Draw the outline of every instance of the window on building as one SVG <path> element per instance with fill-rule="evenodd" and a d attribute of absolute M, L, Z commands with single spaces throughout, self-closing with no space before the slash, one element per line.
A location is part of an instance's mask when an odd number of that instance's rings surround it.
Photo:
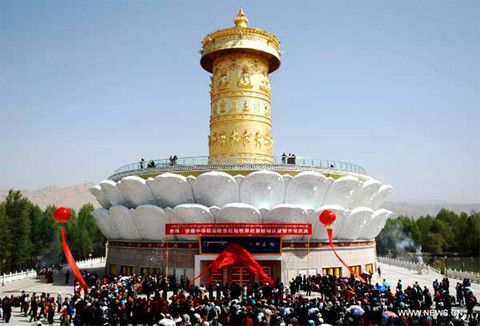
<path fill-rule="evenodd" d="M 325 267 L 327 268 L 322 268 L 322 275 L 328 275 L 338 277 L 342 277 L 342 267 Z"/>
<path fill-rule="evenodd" d="M 365 267 L 365 272 L 373 274 L 374 272 L 374 264 L 372 263 L 370 264 L 366 264 Z"/>
<path fill-rule="evenodd" d="M 352 270 L 356 272 L 357 274 L 361 274 L 362 272 L 361 265 L 353 265 L 355 266 L 350 266 Z"/>
<path fill-rule="evenodd" d="M 130 276 L 134 274 L 135 274 L 135 267 L 133 266 L 123 266 L 122 264 L 121 269 L 121 274 L 124 276 Z"/>
<path fill-rule="evenodd" d="M 115 264 L 109 264 L 109 267 L 108 271 L 109 275 L 117 275 L 117 265 Z"/>
<path fill-rule="evenodd" d="M 143 275 L 152 275 L 156 274 L 158 275 L 163 274 L 161 268 L 149 267 L 141 267 L 140 270 L 140 274 Z"/>

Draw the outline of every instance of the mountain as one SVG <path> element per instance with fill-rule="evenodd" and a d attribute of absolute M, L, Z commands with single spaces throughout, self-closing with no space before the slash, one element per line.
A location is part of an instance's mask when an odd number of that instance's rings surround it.
<path fill-rule="evenodd" d="M 93 204 L 96 208 L 100 206 L 94 196 L 90 193 L 89 189 L 94 183 L 83 183 L 74 186 L 64 187 L 49 187 L 34 191 L 22 190 L 21 191 L 30 201 L 38 205 L 41 209 L 45 209 L 48 205 L 63 206 L 77 210 L 81 208 L 84 204 L 89 203 Z M 8 193 L 8 191 L 0 191 L 0 201 L 2 201 Z"/>
<path fill-rule="evenodd" d="M 419 204 L 415 203 L 395 202 L 385 202 L 382 208 L 388 209 L 393 212 L 393 217 L 396 217 L 400 215 L 414 217 L 412 218 L 417 218 L 421 216 L 429 215 L 434 216 L 443 208 L 447 209 L 454 212 L 458 214 L 462 212 L 470 213 L 472 211 L 480 212 L 480 203 L 464 204 L 442 203 L 444 204 Z"/>
<path fill-rule="evenodd" d="M 73 208 L 77 210 L 83 205 L 87 203 L 91 203 L 96 207 L 100 207 L 94 196 L 90 193 L 89 189 L 94 183 L 83 183 L 74 186 L 59 188 L 61 187 L 49 187 L 33 191 L 23 191 L 21 192 L 34 203 L 38 205 L 43 209 L 49 205 L 62 206 Z M 401 215 L 410 216 L 416 218 L 426 215 L 436 215 L 441 208 L 445 208 L 458 213 L 463 212 L 480 211 L 480 203 L 464 204 L 441 203 L 435 204 L 424 204 L 401 202 L 386 202 L 382 207 L 390 210 L 394 213 L 394 217 Z M 8 191 L 0 191 L 0 202 L 4 198 Z"/>

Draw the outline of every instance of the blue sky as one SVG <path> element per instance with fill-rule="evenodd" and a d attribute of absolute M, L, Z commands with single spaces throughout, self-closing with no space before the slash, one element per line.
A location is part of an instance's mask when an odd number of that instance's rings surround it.
<path fill-rule="evenodd" d="M 209 75 L 199 65 L 200 42 L 207 33 L 231 26 L 239 7 L 243 7 L 251 25 L 272 32 L 282 41 L 282 67 L 271 75 L 274 152 L 278 155 L 285 151 L 304 156 L 348 161 L 365 167 L 372 176 L 395 187 L 392 201 L 480 203 L 480 23 L 480 1 L 312 1 L 299 3 L 292 1 L 105 1 L 40 1 L 2 0 L 0 4 L 0 132 L 0 188 L 36 189 L 48 186 L 62 186 L 101 181 L 121 165 L 145 158 L 164 158 L 174 153 L 180 156 L 208 155 Z"/>

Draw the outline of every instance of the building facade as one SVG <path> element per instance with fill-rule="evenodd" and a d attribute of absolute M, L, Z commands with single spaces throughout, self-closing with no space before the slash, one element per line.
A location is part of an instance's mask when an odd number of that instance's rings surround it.
<path fill-rule="evenodd" d="M 167 273 L 192 279 L 208 266 L 218 255 L 224 245 L 232 241 L 245 243 L 268 276 L 285 284 L 298 274 L 328 274 L 345 277 L 350 273 L 337 259 L 329 246 L 326 229 L 318 221 L 319 214 L 327 209 L 335 212 L 338 218 L 332 227 L 335 247 L 340 256 L 357 272 L 374 272 L 376 265 L 375 239 L 391 213 L 381 207 L 385 198 L 392 190 L 392 186 L 385 185 L 369 176 L 362 167 L 344 162 L 282 155 L 278 157 L 273 156 L 272 116 L 270 74 L 280 67 L 280 43 L 274 35 L 262 30 L 249 27 L 244 11 L 240 10 L 232 28 L 222 29 L 209 34 L 203 39 L 200 64 L 211 75 L 210 96 L 210 132 L 208 136 L 209 155 L 205 157 L 170 158 L 145 162 L 136 162 L 122 167 L 106 180 L 90 189 L 102 206 L 93 212 L 99 227 L 108 239 L 107 271 L 112 274 L 153 273 Z M 214 282 L 248 284 L 258 280 L 245 267 L 233 265 L 217 271 L 213 276 Z M 260 225 L 309 225 L 312 233 L 299 235 L 288 233 L 281 235 L 258 233 L 254 227 L 246 235 L 240 225 Z M 200 233 L 168 234 L 167 230 L 172 223 L 183 226 L 202 224 Z M 211 229 L 220 232 L 215 225 L 231 225 L 219 238 L 212 238 Z"/>

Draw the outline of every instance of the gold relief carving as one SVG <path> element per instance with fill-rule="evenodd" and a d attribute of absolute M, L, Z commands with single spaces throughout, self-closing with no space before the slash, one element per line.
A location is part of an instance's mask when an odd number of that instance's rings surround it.
<path fill-rule="evenodd" d="M 251 133 L 247 130 L 245 130 L 242 138 L 243 140 L 243 145 L 246 146 L 251 142 Z"/>
<path fill-rule="evenodd" d="M 222 69 L 220 74 L 218 86 L 218 90 L 228 89 L 230 85 L 228 78 L 227 71 L 226 69 Z"/>
<path fill-rule="evenodd" d="M 217 133 L 214 133 L 213 136 L 209 136 L 210 147 L 212 148 L 216 146 L 217 142 Z"/>
<path fill-rule="evenodd" d="M 230 144 L 231 146 L 235 146 L 239 141 L 239 136 L 238 131 L 239 130 L 236 129 L 232 130 L 230 137 Z"/>
<path fill-rule="evenodd" d="M 259 87 L 261 90 L 269 94 L 270 94 L 271 90 L 270 84 L 270 80 L 269 77 L 266 72 L 263 72 L 263 77 L 261 83 Z"/>
<path fill-rule="evenodd" d="M 211 99 L 212 101 L 225 98 L 238 97 L 247 97 L 259 99 L 270 103 L 270 98 L 265 92 L 261 92 L 251 89 L 249 90 L 244 90 L 226 91 L 219 93 L 214 93 Z"/>
<path fill-rule="evenodd" d="M 220 55 L 213 61 L 213 71 L 215 72 L 212 84 L 211 102 L 215 109 L 210 119 L 210 136 L 209 141 L 211 158 L 236 157 L 238 163 L 248 161 L 253 158 L 257 161 L 268 163 L 272 162 L 272 145 L 270 107 L 270 93 L 264 89 L 269 86 L 268 72 L 269 63 L 264 57 L 251 53 L 236 53 L 232 54 Z M 229 87 L 220 90 L 220 84 L 228 83 Z M 220 82 L 223 74 L 224 81 Z"/>
<path fill-rule="evenodd" d="M 228 64 L 228 69 L 233 72 L 234 72 L 240 68 L 240 65 L 238 63 L 237 64 L 235 59 L 231 59 L 232 62 L 229 66 Z"/>
<path fill-rule="evenodd" d="M 219 137 L 218 139 L 219 141 L 219 145 L 220 147 L 224 147 L 226 145 L 226 141 L 227 137 L 226 138 L 225 132 L 222 132 Z"/>
<path fill-rule="evenodd" d="M 245 99 L 244 102 L 243 111 L 246 112 L 250 111 L 249 107 L 249 103 L 248 99 Z"/>
<path fill-rule="evenodd" d="M 252 88 L 253 86 L 251 82 L 250 74 L 249 71 L 248 66 L 244 65 L 242 68 L 242 72 L 241 73 L 240 78 L 237 83 L 237 86 L 241 88 Z"/>
<path fill-rule="evenodd" d="M 226 111 L 226 109 L 227 103 L 223 101 L 223 102 L 220 103 L 220 113 L 225 113 Z"/>
<path fill-rule="evenodd" d="M 267 147 L 271 147 L 273 140 L 273 139 L 269 134 L 265 134 L 264 139 L 264 145 Z"/>
<path fill-rule="evenodd" d="M 254 72 L 256 72 L 260 71 L 261 68 L 259 64 L 258 60 L 253 60 L 253 64 L 250 66 Z"/>
<path fill-rule="evenodd" d="M 210 85 L 209 83 L 210 91 L 210 95 L 212 96 L 214 92 L 213 87 L 213 76 L 210 76 Z"/>
<path fill-rule="evenodd" d="M 255 135 L 255 148 L 261 148 L 262 146 L 262 136 L 261 138 L 260 133 L 258 130 Z"/>

